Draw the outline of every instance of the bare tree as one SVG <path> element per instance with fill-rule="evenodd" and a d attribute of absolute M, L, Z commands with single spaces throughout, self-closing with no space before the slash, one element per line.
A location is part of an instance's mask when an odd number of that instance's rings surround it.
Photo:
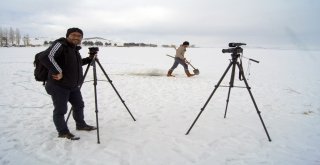
<path fill-rule="evenodd" d="M 23 37 L 23 41 L 25 46 L 29 46 L 30 44 L 30 39 L 28 34 Z"/>
<path fill-rule="evenodd" d="M 15 36 L 16 44 L 20 46 L 20 42 L 21 38 L 20 30 L 17 28 L 16 27 Z"/>
<path fill-rule="evenodd" d="M 6 29 L 4 29 L 2 38 L 4 43 L 4 46 L 8 46 L 8 38 L 9 34 L 8 36 L 8 30 Z"/>
<path fill-rule="evenodd" d="M 14 28 L 10 27 L 9 34 L 9 43 L 10 41 L 11 45 L 14 45 L 15 38 L 15 34 L 13 29 Z"/>
<path fill-rule="evenodd" d="M 2 27 L 0 27 L 0 45 L 2 48 L 3 44 L 3 34 Z"/>

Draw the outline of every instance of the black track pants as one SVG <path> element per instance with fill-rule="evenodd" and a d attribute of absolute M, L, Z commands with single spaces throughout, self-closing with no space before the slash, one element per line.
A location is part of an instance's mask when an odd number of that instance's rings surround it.
<path fill-rule="evenodd" d="M 64 133 L 69 132 L 69 131 L 64 115 L 67 113 L 68 109 L 68 102 L 70 102 L 73 108 L 73 117 L 75 121 L 77 126 L 80 127 L 86 125 L 83 114 L 84 104 L 82 97 L 81 92 L 79 87 L 73 88 L 65 88 L 54 84 L 50 82 L 47 82 L 45 87 L 47 92 L 51 96 L 53 103 L 54 108 L 53 113 L 53 121 L 55 125 L 58 132 L 60 133 Z"/>

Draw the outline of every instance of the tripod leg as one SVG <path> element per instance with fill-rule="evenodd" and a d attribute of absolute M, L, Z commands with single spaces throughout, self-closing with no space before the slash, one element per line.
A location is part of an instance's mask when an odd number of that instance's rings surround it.
<path fill-rule="evenodd" d="M 204 110 L 207 105 L 211 99 L 213 95 L 218 88 L 221 83 L 223 80 L 228 71 L 231 67 L 232 66 L 232 62 L 231 61 L 229 65 L 222 76 L 215 87 L 213 91 L 210 95 L 203 107 L 202 106 L 201 110 L 194 121 L 193 122 L 191 126 L 188 130 L 186 134 L 187 136 L 191 130 L 198 119 Z"/>
<path fill-rule="evenodd" d="M 271 139 L 268 132 L 263 120 L 261 116 L 261 112 L 259 110 L 254 98 L 250 88 L 246 79 L 243 71 L 242 65 L 240 65 L 237 61 L 237 65 L 239 69 L 240 74 L 243 76 L 243 79 L 245 83 L 247 89 L 249 93 L 254 105 L 258 115 L 262 124 L 264 129 L 269 141 L 271 142 Z"/>
<path fill-rule="evenodd" d="M 117 90 L 113 84 L 112 81 L 107 74 L 100 63 L 98 59 L 96 61 L 100 67 L 102 71 L 108 80 L 108 81 L 111 85 L 114 90 L 125 107 L 130 115 L 135 122 L 136 120 L 125 103 L 125 102 L 122 98 Z"/>
<path fill-rule="evenodd" d="M 81 86 L 80 85 L 80 89 L 81 87 L 86 76 L 88 72 L 90 65 L 91 64 L 88 64 L 86 69 L 85 72 L 82 82 Z M 72 110 L 73 112 L 73 107 L 71 107 L 68 114 L 66 121 L 66 123 L 67 123 L 70 117 Z"/>
<path fill-rule="evenodd" d="M 231 88 L 233 87 L 229 86 L 228 97 L 227 95 L 226 106 L 225 111 L 224 118 L 226 118 L 227 110 L 229 102 L 229 101 L 231 90 Z"/>
<path fill-rule="evenodd" d="M 235 72 L 236 66 L 236 60 L 233 60 L 232 63 L 232 70 L 229 84 L 228 97 L 227 95 L 226 106 L 225 111 L 224 118 L 226 118 L 227 110 L 229 102 L 230 97 L 231 89 L 234 85 Z"/>
<path fill-rule="evenodd" d="M 100 144 L 99 131 L 98 115 L 98 106 L 97 99 L 98 101 L 97 96 L 97 88 L 96 90 L 97 82 L 96 67 L 95 60 L 93 63 L 93 69 L 94 83 L 94 87 L 95 103 L 95 108 L 96 118 L 97 134 L 97 143 Z"/>

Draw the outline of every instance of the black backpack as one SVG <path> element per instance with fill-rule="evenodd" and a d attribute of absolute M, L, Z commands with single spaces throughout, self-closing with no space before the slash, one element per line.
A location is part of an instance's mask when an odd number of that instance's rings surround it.
<path fill-rule="evenodd" d="M 45 84 L 45 83 L 48 77 L 48 69 L 40 62 L 40 58 L 43 56 L 45 56 L 47 51 L 42 51 L 40 52 L 35 55 L 35 59 L 33 63 L 35 68 L 34 70 L 34 74 L 36 81 L 42 81 L 44 86 Z"/>

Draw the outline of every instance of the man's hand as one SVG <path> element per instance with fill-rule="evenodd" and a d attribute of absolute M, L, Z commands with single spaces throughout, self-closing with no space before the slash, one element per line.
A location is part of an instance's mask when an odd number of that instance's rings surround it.
<path fill-rule="evenodd" d="M 63 76 L 63 74 L 62 73 L 58 73 L 60 74 L 52 75 L 52 78 L 55 80 L 61 80 Z"/>
<path fill-rule="evenodd" d="M 185 63 L 188 64 L 189 64 L 189 60 L 188 62 L 186 58 L 184 58 Z"/>

